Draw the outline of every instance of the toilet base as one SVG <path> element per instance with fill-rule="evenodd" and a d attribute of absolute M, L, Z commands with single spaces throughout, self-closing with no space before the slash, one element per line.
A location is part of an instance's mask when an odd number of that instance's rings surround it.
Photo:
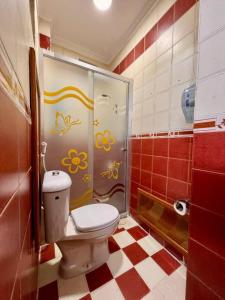
<path fill-rule="evenodd" d="M 60 262 L 59 271 L 60 276 L 66 279 L 74 277 L 84 273 L 89 272 L 97 268 L 103 264 L 108 260 L 109 256 L 108 242 L 108 238 L 104 237 L 99 238 L 87 241 L 83 240 L 69 240 L 56 242 L 62 253 L 62 258 Z"/>

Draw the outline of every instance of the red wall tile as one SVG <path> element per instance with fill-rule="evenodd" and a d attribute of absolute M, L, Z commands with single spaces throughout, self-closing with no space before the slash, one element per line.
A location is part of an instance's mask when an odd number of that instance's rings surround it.
<path fill-rule="evenodd" d="M 188 199 L 188 184 L 185 182 L 180 181 L 170 178 L 168 179 L 167 192 L 167 197 L 173 200 L 186 199 Z"/>
<path fill-rule="evenodd" d="M 153 147 L 154 139 L 149 138 L 145 138 L 141 140 L 142 142 L 142 154 L 152 155 L 153 153 Z"/>
<path fill-rule="evenodd" d="M 168 159 L 167 157 L 160 157 L 154 156 L 153 159 L 153 173 L 159 174 L 160 175 L 167 176 Z"/>
<path fill-rule="evenodd" d="M 20 254 L 20 247 L 19 214 L 19 200 L 16 194 L 10 201 L 7 208 L 1 216 L 0 221 L 0 245 L 1 243 L 0 252 L 0 269 L 4 272 L 4 276 L 1 276 L 0 285 L 0 295 L 3 296 L 4 294 L 4 299 L 10 299 L 10 297 L 12 290 Z"/>
<path fill-rule="evenodd" d="M 154 139 L 153 155 L 158 156 L 163 156 L 168 157 L 168 147 L 169 139 L 167 138 L 156 138 L 158 139 Z"/>
<path fill-rule="evenodd" d="M 225 294 L 225 286 L 224 282 L 225 274 L 225 260 L 194 241 L 195 240 L 189 239 L 189 250 L 188 269 L 197 277 L 207 286 L 214 290 L 219 296 L 223 298 Z"/>
<path fill-rule="evenodd" d="M 152 176 L 152 189 L 157 192 L 161 194 L 166 195 L 166 177 L 154 174 Z"/>
<path fill-rule="evenodd" d="M 144 49 L 144 37 L 141 41 L 140 39 L 140 42 L 136 45 L 134 49 L 135 53 L 135 59 L 137 59 L 142 53 L 143 55 Z"/>
<path fill-rule="evenodd" d="M 126 67 L 128 67 L 134 62 L 135 56 L 134 50 L 133 48 L 127 56 L 126 59 Z"/>
<path fill-rule="evenodd" d="M 210 289 L 205 285 L 197 278 L 190 272 L 188 272 L 187 275 L 187 281 L 186 296 L 186 300 L 201 300 L 199 299 L 208 300 L 222 300 L 220 299 L 222 298 L 217 295 Z"/>
<path fill-rule="evenodd" d="M 117 74 L 121 74 L 120 69 L 120 65 L 119 65 L 112 71 Z"/>
<path fill-rule="evenodd" d="M 188 180 L 189 165 L 189 161 L 188 160 L 174 159 L 170 158 L 169 160 L 168 173 L 168 177 L 169 177 L 183 181 L 187 182 Z"/>
<path fill-rule="evenodd" d="M 50 37 L 49 37 L 45 35 L 40 33 L 39 36 L 40 43 L 40 47 L 45 49 L 50 50 Z"/>
<path fill-rule="evenodd" d="M 19 183 L 19 170 L 18 155 L 19 149 L 18 140 L 17 136 L 19 135 L 17 118 L 18 114 L 18 110 L 12 101 L 6 97 L 4 93 L 0 90 L 0 98 L 1 102 L 0 113 L 0 126 L 1 130 L 0 147 L 1 151 L 0 160 L 0 180 L 1 184 L 0 193 L 0 213 L 4 207 L 11 197 L 16 190 Z"/>
<path fill-rule="evenodd" d="M 132 167 L 139 168 L 140 168 L 141 161 L 141 157 L 140 154 L 133 153 L 132 156 Z"/>
<path fill-rule="evenodd" d="M 158 37 L 170 27 L 171 27 L 174 21 L 174 6 L 172 6 L 162 17 L 159 21 L 158 24 Z"/>
<path fill-rule="evenodd" d="M 171 138 L 169 141 L 169 156 L 172 158 L 189 159 L 191 158 L 190 153 L 191 155 L 192 144 L 193 138 Z"/>
<path fill-rule="evenodd" d="M 213 132 L 209 133 L 196 133 L 194 136 L 194 168 L 199 169 L 225 173 L 225 165 L 224 161 L 225 155 L 225 132 Z"/>
<path fill-rule="evenodd" d="M 141 185 L 146 187 L 151 188 L 151 173 L 145 171 L 141 171 Z"/>
<path fill-rule="evenodd" d="M 175 21 L 176 21 L 190 9 L 196 2 L 196 0 L 177 0 L 175 3 Z"/>
<path fill-rule="evenodd" d="M 217 173 L 209 172 L 198 170 L 193 170 L 193 190 L 192 203 L 207 209 L 215 213 L 225 216 L 225 200 L 224 202 L 225 196 L 225 175 Z"/>
<path fill-rule="evenodd" d="M 190 237 L 194 239 L 212 251 L 225 258 L 225 236 L 224 232 L 225 224 L 225 216 L 221 216 L 201 208 L 191 204 L 190 213 L 190 220 L 189 231 Z"/>
<path fill-rule="evenodd" d="M 141 151 L 141 139 L 132 139 L 131 142 L 132 153 L 140 153 Z"/>
<path fill-rule="evenodd" d="M 131 181 L 133 181 L 137 183 L 141 182 L 140 181 L 140 169 L 136 168 L 131 168 Z"/>
<path fill-rule="evenodd" d="M 151 172 L 152 170 L 152 156 L 148 155 L 141 155 L 141 169 L 146 171 Z"/>
<path fill-rule="evenodd" d="M 158 27 L 156 23 L 156 25 L 152 27 L 146 35 L 145 38 L 145 50 L 147 49 L 156 41 L 157 37 L 157 27 Z"/>

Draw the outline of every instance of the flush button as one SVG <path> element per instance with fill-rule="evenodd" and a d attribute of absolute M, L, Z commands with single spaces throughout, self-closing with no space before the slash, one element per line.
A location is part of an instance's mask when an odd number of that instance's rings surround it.
<path fill-rule="evenodd" d="M 56 176 L 59 175 L 60 172 L 58 171 L 53 171 L 52 174 L 52 176 Z"/>

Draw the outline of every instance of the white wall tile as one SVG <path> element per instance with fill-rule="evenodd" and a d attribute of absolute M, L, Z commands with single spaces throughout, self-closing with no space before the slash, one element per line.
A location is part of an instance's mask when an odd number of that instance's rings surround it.
<path fill-rule="evenodd" d="M 169 131 L 169 111 L 165 111 L 163 112 L 155 113 L 155 129 L 157 132 L 168 131 Z"/>
<path fill-rule="evenodd" d="M 186 35 L 191 32 L 194 31 L 196 25 L 195 18 L 196 14 L 195 13 L 195 6 L 194 6 L 184 14 L 174 25 L 173 43 L 177 43 L 180 40 Z"/>
<path fill-rule="evenodd" d="M 154 112 L 154 98 L 149 98 L 148 100 L 143 102 L 142 107 L 142 114 L 143 116 L 151 114 L 155 113 Z"/>
<path fill-rule="evenodd" d="M 202 40 L 206 38 L 213 33 L 219 29 L 223 27 L 225 27 L 225 18 L 224 14 L 225 10 L 225 0 L 203 0 L 201 1 L 200 2 L 200 29 L 199 34 L 200 40 Z"/>
<path fill-rule="evenodd" d="M 154 45 L 150 45 L 152 46 L 150 47 L 144 52 L 143 57 L 144 66 L 146 66 L 151 63 L 155 60 L 157 55 L 156 54 L 156 43 L 152 44 Z"/>
<path fill-rule="evenodd" d="M 194 77 L 194 57 L 192 56 L 187 59 L 177 64 L 174 64 L 172 68 L 172 84 L 175 85 L 180 84 L 184 82 L 192 80 Z"/>
<path fill-rule="evenodd" d="M 179 106 L 178 108 L 173 108 L 171 109 L 170 124 L 170 128 L 172 131 L 175 130 L 179 130 L 192 129 L 194 124 L 186 123 L 185 118 L 183 114 L 182 110 Z"/>
<path fill-rule="evenodd" d="M 172 26 L 162 34 L 156 42 L 157 52 L 157 56 L 159 56 L 172 47 L 173 26 Z"/>
<path fill-rule="evenodd" d="M 212 117 L 221 113 L 225 113 L 225 73 L 220 74 L 198 82 L 197 91 L 197 97 L 195 109 L 195 118 L 196 120 L 203 119 L 210 116 Z"/>
<path fill-rule="evenodd" d="M 160 93 L 160 94 L 156 96 L 155 103 L 155 111 L 158 112 L 162 111 L 169 110 L 170 106 L 170 91 L 165 91 L 167 92 Z"/>
<path fill-rule="evenodd" d="M 177 63 L 181 61 L 194 54 L 195 48 L 195 40 L 194 32 L 192 32 L 186 36 L 176 44 L 173 48 L 173 63 Z"/>
<path fill-rule="evenodd" d="M 168 70 L 169 69 L 170 69 L 172 61 L 172 49 L 170 49 L 163 54 L 157 58 L 156 63 L 156 76 L 157 76 L 162 73 Z"/>
<path fill-rule="evenodd" d="M 156 71 L 156 61 L 153 62 L 145 67 L 144 72 L 144 84 L 148 83 L 155 75 Z"/>
<path fill-rule="evenodd" d="M 154 114 L 150 114 L 145 116 L 142 118 L 142 133 L 151 133 L 155 131 L 155 116 Z"/>
<path fill-rule="evenodd" d="M 209 75 L 220 71 L 225 69 L 225 29 L 224 29 L 211 37 L 200 44 L 199 49 L 199 78 L 202 78 Z"/>
<path fill-rule="evenodd" d="M 171 72 L 169 71 L 167 72 L 162 74 L 156 78 L 156 82 L 155 87 L 156 94 L 157 94 L 170 88 L 170 80 Z"/>
<path fill-rule="evenodd" d="M 147 99 L 154 96 L 155 92 L 155 81 L 153 78 L 152 80 L 150 79 L 149 81 L 144 84 L 143 97 L 145 99 Z"/>

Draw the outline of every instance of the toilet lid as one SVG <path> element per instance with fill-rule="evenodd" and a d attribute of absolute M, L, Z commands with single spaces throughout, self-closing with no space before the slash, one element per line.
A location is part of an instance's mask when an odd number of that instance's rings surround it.
<path fill-rule="evenodd" d="M 112 223 L 119 217 L 119 213 L 117 209 L 113 206 L 108 204 L 90 204 L 71 211 L 71 215 L 73 219 L 76 226 L 77 230 L 82 232 L 93 231 L 102 228 L 106 227 Z"/>

